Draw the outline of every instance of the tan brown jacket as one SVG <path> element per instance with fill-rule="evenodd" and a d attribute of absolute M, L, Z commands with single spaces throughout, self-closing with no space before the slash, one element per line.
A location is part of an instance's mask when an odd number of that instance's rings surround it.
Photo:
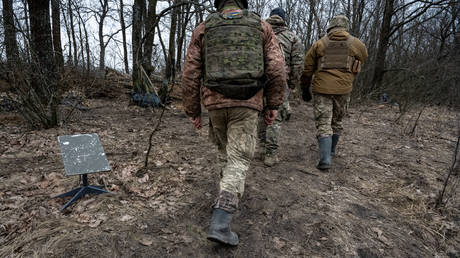
<path fill-rule="evenodd" d="M 189 117 L 195 117 L 201 115 L 200 94 L 206 109 L 213 110 L 230 107 L 246 107 L 261 111 L 263 108 L 263 97 L 266 96 L 266 104 L 268 109 L 277 109 L 283 102 L 285 91 L 286 77 L 286 73 L 283 67 L 285 66 L 283 57 L 275 35 L 270 25 L 261 19 L 264 47 L 265 74 L 268 80 L 265 86 L 265 89 L 261 89 L 256 95 L 247 100 L 239 100 L 227 98 L 222 95 L 203 86 L 201 82 L 202 76 L 202 57 L 203 41 L 205 29 L 205 24 L 204 22 L 195 28 L 187 51 L 182 77 L 183 99 L 184 110 Z"/>
<path fill-rule="evenodd" d="M 312 85 L 312 92 L 324 94 L 347 94 L 352 91 L 353 81 L 356 74 L 335 69 L 329 70 L 319 70 L 318 67 L 320 58 L 325 55 L 325 46 L 322 40 L 317 40 L 307 53 L 305 58 L 304 69 L 301 80 L 301 88 L 305 89 L 309 88 L 313 76 L 314 74 Z M 366 47 L 359 39 L 354 38 L 351 44 L 349 54 L 351 56 L 363 63 L 367 60 L 368 56 Z M 334 40 L 347 40 L 350 34 L 343 29 L 332 29 L 328 34 L 329 39 Z"/>

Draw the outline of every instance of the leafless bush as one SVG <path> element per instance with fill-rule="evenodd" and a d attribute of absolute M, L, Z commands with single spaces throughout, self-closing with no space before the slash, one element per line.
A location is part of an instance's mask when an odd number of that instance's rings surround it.
<path fill-rule="evenodd" d="M 18 107 L 20 115 L 25 119 L 32 128 L 49 128 L 58 124 L 58 108 L 60 93 L 59 89 L 57 85 L 59 82 L 58 74 L 54 73 L 45 74 L 46 69 L 41 69 L 37 63 L 20 63 L 18 62 L 15 67 L 14 71 L 7 71 L 8 75 L 8 82 L 14 90 L 13 94 L 9 94 L 10 98 L 18 102 Z"/>

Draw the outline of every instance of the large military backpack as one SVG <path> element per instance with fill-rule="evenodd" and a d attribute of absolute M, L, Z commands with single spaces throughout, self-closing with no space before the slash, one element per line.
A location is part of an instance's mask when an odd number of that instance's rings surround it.
<path fill-rule="evenodd" d="M 222 94 L 226 97 L 236 99 L 248 99 L 255 95 L 264 85 L 264 59 L 261 20 L 257 14 L 244 10 L 241 12 L 236 12 L 227 14 L 215 13 L 209 15 L 205 22 L 204 47 L 204 86 L 210 89 Z"/>

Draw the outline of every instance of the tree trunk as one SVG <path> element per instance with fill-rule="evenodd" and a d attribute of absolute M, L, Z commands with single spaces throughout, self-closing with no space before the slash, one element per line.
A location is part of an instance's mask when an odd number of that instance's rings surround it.
<path fill-rule="evenodd" d="M 27 0 L 22 0 L 21 2 L 23 3 L 24 9 L 24 18 L 25 22 L 24 23 L 26 28 L 24 33 L 26 38 L 24 42 L 25 48 L 26 59 L 29 64 L 31 62 L 30 51 L 30 28 L 29 19 L 28 12 L 29 14 Z"/>
<path fill-rule="evenodd" d="M 134 87 L 136 90 L 136 87 L 140 87 L 140 78 L 138 78 L 139 74 L 139 69 L 138 64 L 142 63 L 142 48 L 141 44 L 143 24 L 143 12 L 145 4 L 145 0 L 134 0 L 133 8 L 132 34 L 132 55 L 133 55 L 132 59 L 133 65 L 132 64 L 133 70 L 132 75 Z"/>
<path fill-rule="evenodd" d="M 123 55 L 124 64 L 125 68 L 125 72 L 129 74 L 128 52 L 127 48 L 126 31 L 126 27 L 124 19 L 124 5 L 123 0 L 120 0 L 120 22 L 122 35 Z"/>
<path fill-rule="evenodd" d="M 32 56 L 36 61 L 33 63 L 38 65 L 37 69 L 33 69 L 34 74 L 33 75 L 32 86 L 36 92 L 44 106 L 49 106 L 48 120 L 45 124 L 45 127 L 49 127 L 57 125 L 58 121 L 58 111 L 57 113 L 58 97 L 57 88 L 56 67 L 55 58 L 53 54 L 53 47 L 51 31 L 50 17 L 49 0 L 28 0 L 30 13 L 31 38 Z"/>
<path fill-rule="evenodd" d="M 78 66 L 78 52 L 76 39 L 75 34 L 74 24 L 73 17 L 72 0 L 68 0 L 68 11 L 70 22 L 69 27 L 70 25 L 72 39 L 73 43 L 73 52 L 74 62 L 74 66 Z"/>
<path fill-rule="evenodd" d="M 51 0 L 52 10 L 52 19 L 53 41 L 54 53 L 56 60 L 56 64 L 59 71 L 62 71 L 64 62 L 63 57 L 61 42 L 61 37 L 60 10 L 60 0 Z"/>
<path fill-rule="evenodd" d="M 4 41 L 5 43 L 7 62 L 9 68 L 12 69 L 12 67 L 16 66 L 19 60 L 19 56 L 18 47 L 16 36 L 16 29 L 14 23 L 14 15 L 12 3 L 12 0 L 3 0 L 3 21 L 5 37 Z"/>
<path fill-rule="evenodd" d="M 307 25 L 307 29 L 306 38 L 304 44 L 304 49 L 309 50 L 312 44 L 311 40 L 312 36 L 312 32 L 313 18 L 314 14 L 313 13 L 314 9 L 310 4 L 309 11 L 309 15 Z M 311 0 L 310 2 L 312 2 Z"/>
<path fill-rule="evenodd" d="M 98 31 L 99 39 L 100 53 L 99 58 L 100 56 L 99 63 L 99 69 L 101 70 L 105 69 L 105 51 L 106 45 L 104 42 L 104 37 L 103 32 L 104 26 L 104 22 L 108 12 L 108 0 L 100 0 L 101 6 L 101 10 L 100 14 L 95 14 L 100 16 L 99 17 L 98 26 L 99 27 Z"/>
<path fill-rule="evenodd" d="M 178 27 L 178 38 L 177 43 L 176 64 L 176 73 L 180 73 L 181 72 L 182 62 L 182 55 L 183 51 L 182 50 L 184 47 L 186 37 L 186 33 L 187 25 L 188 25 L 191 18 L 191 17 L 190 13 L 192 4 L 187 4 L 186 6 L 182 6 L 182 10 L 179 21 L 181 23 Z"/>
<path fill-rule="evenodd" d="M 364 10 L 365 6 L 365 1 L 363 0 L 353 0 L 353 12 L 352 19 L 351 34 L 355 36 L 355 37 L 359 37 L 360 35 L 360 29 L 363 17 Z"/>
<path fill-rule="evenodd" d="M 155 27 L 154 25 L 156 17 L 156 10 L 157 0 L 148 0 L 148 10 L 147 19 L 144 21 L 146 30 L 146 36 L 144 46 L 144 67 L 146 70 L 149 75 L 153 70 L 152 63 L 153 45 L 155 33 Z"/>
<path fill-rule="evenodd" d="M 171 16 L 170 33 L 169 38 L 168 51 L 168 55 L 166 61 L 166 79 L 169 81 L 174 80 L 175 74 L 175 59 L 174 61 L 175 53 L 175 42 L 177 22 L 177 7 L 176 7 L 172 9 Z M 176 0 L 173 0 L 173 4 L 176 4 Z"/>
<path fill-rule="evenodd" d="M 83 38 L 81 24 L 83 23 L 79 18 L 78 21 L 78 27 L 79 33 L 80 45 L 80 49 L 82 64 L 82 69 L 88 64 L 86 63 L 90 61 L 89 60 L 85 61 L 85 51 Z M 79 16 L 79 9 L 77 9 L 77 13 Z"/>
<path fill-rule="evenodd" d="M 161 35 L 161 31 L 159 25 L 159 23 L 156 24 L 157 28 L 158 36 L 160 43 L 160 44 L 162 48 L 163 56 L 165 56 L 166 58 L 167 54 L 166 47 Z"/>
<path fill-rule="evenodd" d="M 68 45 L 69 47 L 68 52 L 68 56 L 67 63 L 72 64 L 73 57 L 72 56 L 72 45 L 71 30 L 69 25 L 68 22 L 65 12 L 63 12 L 63 18 L 65 27 L 68 40 Z"/>
<path fill-rule="evenodd" d="M 395 0 L 385 0 L 385 6 L 382 24 L 380 33 L 379 42 L 376 57 L 375 64 L 375 68 L 373 76 L 372 85 L 374 90 L 380 89 L 382 85 L 383 78 L 385 66 L 386 53 L 388 49 L 388 45 L 390 37 L 391 26 L 391 22 L 393 14 L 394 8 L 394 4 Z"/>
<path fill-rule="evenodd" d="M 177 23 L 176 28 L 177 26 L 176 38 L 177 36 L 176 42 L 177 48 L 175 60 L 176 60 L 175 66 L 174 70 L 178 73 L 180 73 L 180 66 L 182 50 L 183 39 L 182 32 L 182 28 L 186 22 L 185 19 L 184 6 L 181 6 L 179 11 L 177 15 L 178 16 Z"/>
<path fill-rule="evenodd" d="M 83 23 L 83 26 L 85 34 L 85 44 L 87 60 L 87 66 L 86 68 L 87 70 L 88 75 L 91 69 L 90 48 L 89 41 L 89 39 L 87 29 L 85 23 Z"/>
<path fill-rule="evenodd" d="M 77 13 L 79 21 L 79 28 L 81 31 L 81 26 L 83 27 L 85 41 L 84 48 L 83 45 L 83 39 L 81 33 L 80 34 L 81 39 L 82 57 L 84 60 L 84 56 L 86 52 L 86 70 L 89 74 L 91 65 L 89 40 L 88 33 L 86 25 L 86 22 L 84 21 L 80 11 L 77 8 Z"/>

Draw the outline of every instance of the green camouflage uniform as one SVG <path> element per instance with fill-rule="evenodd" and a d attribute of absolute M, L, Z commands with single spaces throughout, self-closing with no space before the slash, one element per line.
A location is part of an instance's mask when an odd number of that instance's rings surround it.
<path fill-rule="evenodd" d="M 282 103 L 284 98 L 286 75 L 284 69 L 278 69 L 284 65 L 283 56 L 271 26 L 255 14 L 248 11 L 230 7 L 225 9 L 221 12 L 209 15 L 205 22 L 200 24 L 193 32 L 187 52 L 182 79 L 184 110 L 190 118 L 201 116 L 201 103 L 208 109 L 210 120 L 210 138 L 214 140 L 222 154 L 226 154 L 226 166 L 222 169 L 219 195 L 214 206 L 215 209 L 221 209 L 231 213 L 237 211 L 239 199 L 243 195 L 245 178 L 255 149 L 258 113 L 263 110 L 263 99 L 265 95 L 267 109 L 277 110 Z"/>
<path fill-rule="evenodd" d="M 317 137 L 322 136 L 336 134 L 340 135 L 343 130 L 342 122 L 343 118 L 346 113 L 346 105 L 350 94 L 334 95 L 327 94 L 313 93 L 313 103 L 314 109 L 315 123 L 317 130 Z"/>
<path fill-rule="evenodd" d="M 286 96 L 282 104 L 278 110 L 278 116 L 272 125 L 266 126 L 263 120 L 263 116 L 261 116 L 259 123 L 259 137 L 261 141 L 265 143 L 265 154 L 270 155 L 275 154 L 279 148 L 279 140 L 281 133 L 281 122 L 287 120 L 290 112 L 290 108 L 288 99 L 289 89 L 293 90 L 300 84 L 300 77 L 303 70 L 303 60 L 304 50 L 300 40 L 294 33 L 290 31 L 281 17 L 276 15 L 270 17 L 266 20 L 272 27 L 276 35 L 284 55 L 285 61 L 285 69 L 288 76 L 286 92 Z"/>
<path fill-rule="evenodd" d="M 222 153 L 226 153 L 227 161 L 225 166 L 222 170 L 222 177 L 220 183 L 220 190 L 232 193 L 237 193 L 240 198 L 244 191 L 244 185 L 246 174 L 249 168 L 250 162 L 253 157 L 255 149 L 257 125 L 255 122 L 258 116 L 258 111 L 252 109 L 241 107 L 235 107 L 233 108 L 227 108 L 209 111 L 210 120 L 212 124 L 212 132 L 214 136 L 214 140 L 219 149 Z"/>

